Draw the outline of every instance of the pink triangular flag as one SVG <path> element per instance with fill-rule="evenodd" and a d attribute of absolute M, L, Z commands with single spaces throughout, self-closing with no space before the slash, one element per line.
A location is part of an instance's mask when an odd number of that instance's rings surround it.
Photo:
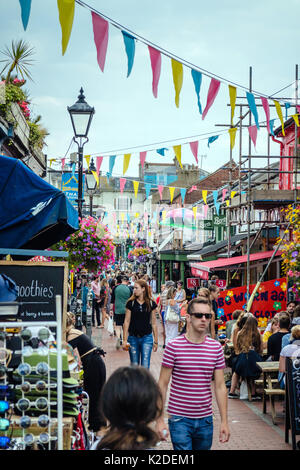
<path fill-rule="evenodd" d="M 103 159 L 103 158 L 104 157 L 100 156 L 96 158 L 96 169 L 98 177 L 99 177 L 99 173 L 100 169 Z"/>
<path fill-rule="evenodd" d="M 202 116 L 202 120 L 204 120 L 206 116 L 207 113 L 214 102 L 219 90 L 221 82 L 213 78 L 212 77 L 210 84 L 207 97 L 207 102 L 204 110 Z"/>
<path fill-rule="evenodd" d="M 271 133 L 270 126 L 270 113 L 269 104 L 267 98 L 263 97 L 261 97 L 262 104 L 265 112 L 267 125 L 267 129 L 269 134 Z"/>
<path fill-rule="evenodd" d="M 61 160 L 62 171 L 63 170 L 65 165 L 65 160 L 67 159 L 63 158 Z"/>
<path fill-rule="evenodd" d="M 208 204 L 204 205 L 204 217 L 208 216 L 207 215 L 208 209 L 208 205 L 206 205 Z"/>
<path fill-rule="evenodd" d="M 195 142 L 190 142 L 190 147 L 194 157 L 195 157 L 197 163 L 198 165 L 198 141 L 193 141 Z"/>
<path fill-rule="evenodd" d="M 148 46 L 149 51 L 153 77 L 152 84 L 152 88 L 154 97 L 157 98 L 158 86 L 161 70 L 161 53 L 157 50 L 153 48 L 150 46 Z"/>
<path fill-rule="evenodd" d="M 158 189 L 160 196 L 160 200 L 162 200 L 162 195 L 164 187 L 165 186 L 159 185 L 158 184 Z"/>
<path fill-rule="evenodd" d="M 226 196 L 227 190 L 226 188 L 222 190 L 222 202 L 224 202 Z"/>
<path fill-rule="evenodd" d="M 122 194 L 126 183 L 126 178 L 120 178 L 120 190 Z"/>
<path fill-rule="evenodd" d="M 140 152 L 140 162 L 143 169 L 145 161 L 146 157 L 147 151 L 143 151 L 145 152 Z"/>
<path fill-rule="evenodd" d="M 249 126 L 248 129 L 249 134 L 252 141 L 255 147 L 256 147 L 257 133 L 257 126 L 255 125 L 251 126 Z"/>
<path fill-rule="evenodd" d="M 198 189 L 197 186 L 193 185 L 188 192 L 189 193 L 193 192 L 193 191 Z"/>
<path fill-rule="evenodd" d="M 106 56 L 108 41 L 108 37 L 109 23 L 100 16 L 93 12 L 91 12 L 92 16 L 93 29 L 94 35 L 94 41 L 96 46 L 97 52 L 97 60 L 100 68 L 103 73 L 104 69 Z"/>

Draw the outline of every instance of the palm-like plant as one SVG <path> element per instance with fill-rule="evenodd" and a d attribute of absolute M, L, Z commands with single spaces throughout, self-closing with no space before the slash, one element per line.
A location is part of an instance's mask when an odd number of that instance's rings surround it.
<path fill-rule="evenodd" d="M 13 71 L 17 72 L 24 80 L 26 77 L 33 81 L 30 73 L 27 67 L 32 65 L 33 61 L 31 58 L 34 53 L 34 49 L 30 47 L 28 43 L 23 40 L 16 41 L 12 41 L 11 49 L 6 45 L 4 50 L 0 52 L 8 58 L 0 60 L 0 62 L 6 63 L 4 67 L 0 73 L 1 74 L 7 70 L 7 74 L 5 79 L 6 83 L 9 83 L 11 76 Z"/>

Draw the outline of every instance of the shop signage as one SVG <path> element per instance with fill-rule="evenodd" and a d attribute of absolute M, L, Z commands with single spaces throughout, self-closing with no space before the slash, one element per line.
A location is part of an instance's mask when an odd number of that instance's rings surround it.
<path fill-rule="evenodd" d="M 0 261 L 0 274 L 5 274 L 9 277 L 17 284 L 18 296 L 16 300 L 21 303 L 19 310 L 19 318 L 24 321 L 56 321 L 56 295 L 61 295 L 62 299 L 63 313 L 63 321 L 65 321 L 65 316 L 67 307 L 68 281 L 68 262 L 29 262 L 7 261 Z"/>
<path fill-rule="evenodd" d="M 213 223 L 214 227 L 226 227 L 226 215 L 214 215 L 213 218 Z"/>
<path fill-rule="evenodd" d="M 213 221 L 209 219 L 204 219 L 206 220 L 200 220 L 199 223 L 199 229 L 204 230 L 214 230 Z"/>
<path fill-rule="evenodd" d="M 61 190 L 65 193 L 72 205 L 77 208 L 78 190 L 78 173 L 73 174 L 71 173 L 63 173 L 62 176 Z M 82 197 L 84 197 L 85 177 L 85 175 L 83 175 L 82 192 Z"/>
<path fill-rule="evenodd" d="M 262 317 L 273 318 L 276 313 L 286 309 L 286 293 L 287 287 L 286 278 L 281 278 L 261 283 L 252 303 L 251 311 L 257 318 Z M 218 308 L 218 316 L 224 321 L 231 320 L 234 310 L 242 310 L 246 309 L 248 300 L 246 286 L 236 288 L 226 289 L 221 292 L 217 300 Z M 256 285 L 250 285 L 249 290 L 249 297 L 250 297 Z"/>
<path fill-rule="evenodd" d="M 221 289 L 225 289 L 226 287 L 226 280 L 220 279 L 218 280 L 216 280 L 214 281 L 216 285 L 217 286 Z"/>
<path fill-rule="evenodd" d="M 287 430 L 291 429 L 293 450 L 296 450 L 296 438 L 295 436 L 300 434 L 300 353 L 295 352 L 295 356 L 291 358 L 286 358 L 286 383 L 287 401 L 286 399 L 287 407 L 286 411 L 287 415 Z"/>
<path fill-rule="evenodd" d="M 187 278 L 187 288 L 190 289 L 196 289 L 200 287 L 200 279 L 198 278 Z"/>

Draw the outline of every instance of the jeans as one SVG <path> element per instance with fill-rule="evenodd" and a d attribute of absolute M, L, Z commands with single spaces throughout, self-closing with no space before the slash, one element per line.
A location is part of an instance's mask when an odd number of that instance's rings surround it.
<path fill-rule="evenodd" d="M 132 336 L 128 336 L 128 343 L 130 344 L 129 353 L 130 357 L 131 365 L 140 365 L 146 368 L 150 369 L 150 362 L 153 345 L 153 338 L 152 334 L 151 334 L 140 337 Z"/>
<path fill-rule="evenodd" d="M 204 418 L 188 418 L 181 416 L 172 415 L 168 420 L 171 439 L 174 450 L 210 450 L 212 444 L 213 434 L 213 422 L 212 415 Z"/>

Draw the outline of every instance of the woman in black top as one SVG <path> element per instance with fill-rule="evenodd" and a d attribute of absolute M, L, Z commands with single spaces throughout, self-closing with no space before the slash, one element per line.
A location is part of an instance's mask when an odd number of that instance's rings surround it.
<path fill-rule="evenodd" d="M 123 331 L 123 349 L 128 351 L 128 342 L 131 365 L 141 365 L 149 369 L 152 350 L 156 353 L 158 346 L 158 335 L 156 321 L 156 316 L 157 304 L 151 299 L 147 282 L 143 280 L 139 280 L 134 283 L 133 295 L 128 301 L 126 305 L 125 317 Z"/>
<path fill-rule="evenodd" d="M 106 380 L 106 369 L 105 364 L 101 356 L 105 355 L 104 351 L 96 347 L 87 335 L 74 328 L 71 316 L 68 313 L 66 335 L 67 342 L 75 349 L 76 347 L 80 356 L 84 374 L 84 380 L 83 387 L 89 396 L 89 414 L 88 421 L 90 430 L 96 433 L 100 430 L 101 427 L 106 426 L 106 421 L 100 410 L 100 397 L 103 386 Z"/>

